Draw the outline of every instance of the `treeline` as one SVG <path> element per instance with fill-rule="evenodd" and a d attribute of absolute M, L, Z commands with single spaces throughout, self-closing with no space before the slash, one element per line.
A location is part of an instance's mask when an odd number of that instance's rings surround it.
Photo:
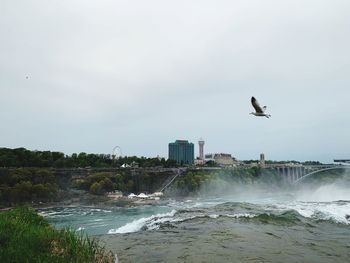
<path fill-rule="evenodd" d="M 47 167 L 62 168 L 95 167 L 102 168 L 119 167 L 124 164 L 132 166 L 147 167 L 153 167 L 157 166 L 162 167 L 176 167 L 176 162 L 172 160 L 166 160 L 163 158 L 151 158 L 131 156 L 132 157 L 121 157 L 113 160 L 112 155 L 108 154 L 78 153 L 80 154 L 74 153 L 71 155 L 66 155 L 62 152 L 48 151 L 31 151 L 24 148 L 8 149 L 10 148 L 0 148 L 0 167 Z"/>
<path fill-rule="evenodd" d="M 51 171 L 43 169 L 28 168 L 8 169 L 4 168 L 0 168 L 0 204 L 7 206 L 17 204 L 35 202 L 43 201 L 44 202 L 48 201 L 53 200 L 56 196 L 58 189 L 55 176 L 53 175 Z"/>

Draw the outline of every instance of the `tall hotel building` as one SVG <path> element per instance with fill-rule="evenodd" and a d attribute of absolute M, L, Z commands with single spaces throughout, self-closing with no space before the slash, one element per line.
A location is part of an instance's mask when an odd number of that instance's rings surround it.
<path fill-rule="evenodd" d="M 186 140 L 177 140 L 173 143 L 169 143 L 169 159 L 174 160 L 179 164 L 193 164 L 194 162 L 194 144 L 189 142 Z"/>

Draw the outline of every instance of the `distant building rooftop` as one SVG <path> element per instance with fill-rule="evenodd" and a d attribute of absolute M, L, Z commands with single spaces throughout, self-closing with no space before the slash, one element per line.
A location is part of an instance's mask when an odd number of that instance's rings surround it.
<path fill-rule="evenodd" d="M 188 143 L 188 140 L 176 140 L 175 143 Z"/>

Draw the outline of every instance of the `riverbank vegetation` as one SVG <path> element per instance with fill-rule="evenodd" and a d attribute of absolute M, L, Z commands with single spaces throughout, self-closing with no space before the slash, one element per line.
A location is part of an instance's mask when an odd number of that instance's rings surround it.
<path fill-rule="evenodd" d="M 86 236 L 79 235 L 70 230 L 57 230 L 51 227 L 46 220 L 31 209 L 27 208 L 19 208 L 8 211 L 0 212 L 0 262 L 29 262 L 51 262 L 64 263 L 69 262 L 86 263 L 90 262 L 109 263 L 115 262 L 114 255 L 105 251 L 103 247 L 99 245 L 97 241 Z"/>
<path fill-rule="evenodd" d="M 26 168 L 8 169 L 4 168 L 0 168 L 0 205 L 10 206 L 16 204 L 35 202 L 52 201 L 56 196 L 58 190 L 58 186 L 56 183 L 56 179 L 52 172 L 46 169 Z"/>
<path fill-rule="evenodd" d="M 78 189 L 83 190 L 95 195 L 103 195 L 108 192 L 117 191 L 121 192 L 125 194 L 132 193 L 139 193 L 141 192 L 152 193 L 159 190 L 164 184 L 168 180 L 174 176 L 173 172 L 166 172 L 162 171 L 158 172 L 146 171 L 142 170 L 137 173 L 133 174 L 130 170 L 123 170 L 125 171 L 111 172 L 100 172 L 94 173 L 86 177 L 74 180 L 74 182 L 72 186 Z"/>
<path fill-rule="evenodd" d="M 132 192 L 134 189 L 134 181 L 125 173 L 99 172 L 101 173 L 95 173 L 86 177 L 86 178 L 76 180 L 74 184 L 76 188 L 88 191 L 92 194 L 98 195 L 102 195 L 106 193 L 106 192 L 110 192 L 116 190 L 126 192 Z"/>

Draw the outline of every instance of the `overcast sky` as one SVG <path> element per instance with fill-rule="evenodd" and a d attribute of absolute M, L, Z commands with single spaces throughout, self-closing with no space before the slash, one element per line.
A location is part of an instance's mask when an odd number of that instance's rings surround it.
<path fill-rule="evenodd" d="M 257 159 L 260 153 L 264 152 L 267 160 L 318 160 L 329 163 L 335 158 L 350 158 L 350 123 L 349 114 L 350 78 L 350 0 L 235 0 L 221 1 L 107 0 L 1 0 L 0 8 L 0 147 L 25 147 L 32 150 L 54 150 L 70 154 L 74 152 L 110 153 L 115 145 L 121 146 L 124 155 L 161 156 L 168 157 L 168 143 L 178 139 L 188 139 L 195 144 L 195 154 L 198 155 L 198 140 L 201 136 L 205 141 L 205 153 L 214 152 L 230 153 L 238 159 Z M 254 95 L 271 115 L 270 119 L 249 115 L 253 110 L 249 100 Z"/>

